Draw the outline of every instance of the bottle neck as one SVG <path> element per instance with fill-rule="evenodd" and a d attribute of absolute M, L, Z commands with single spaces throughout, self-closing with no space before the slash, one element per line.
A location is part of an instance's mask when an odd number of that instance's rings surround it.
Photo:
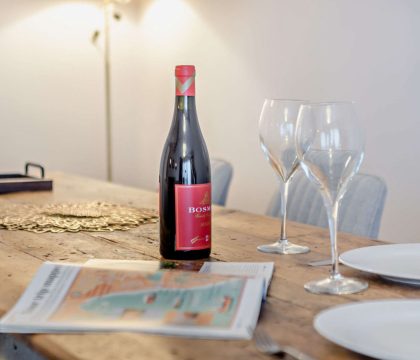
<path fill-rule="evenodd" d="M 182 76 L 176 76 L 175 78 L 176 96 L 190 96 L 194 97 L 195 95 L 195 74 L 190 74 L 192 75 Z"/>
<path fill-rule="evenodd" d="M 176 96 L 175 102 L 174 113 L 172 124 L 172 129 L 178 129 L 177 132 L 180 133 L 185 134 L 193 132 L 200 128 L 199 127 L 196 109 L 195 98 L 194 96 Z"/>
<path fill-rule="evenodd" d="M 184 113 L 189 113 L 193 112 L 195 115 L 196 111 L 195 96 L 186 96 L 182 95 L 182 96 L 177 95 L 176 97 L 175 104 L 175 109 L 176 111 L 180 111 Z"/>
<path fill-rule="evenodd" d="M 186 76 L 175 76 L 176 86 L 176 95 L 174 117 L 175 122 L 179 124 L 184 131 L 189 125 L 194 126 L 197 124 L 197 117 L 195 101 L 195 74 L 191 74 Z"/>

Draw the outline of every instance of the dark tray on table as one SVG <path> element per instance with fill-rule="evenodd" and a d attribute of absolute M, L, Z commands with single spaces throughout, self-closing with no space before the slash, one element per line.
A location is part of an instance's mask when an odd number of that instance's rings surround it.
<path fill-rule="evenodd" d="M 25 173 L 23 174 L 16 173 L 0 174 L 0 194 L 5 193 L 24 191 L 48 191 L 52 190 L 53 185 L 53 181 L 49 179 L 44 179 L 45 173 L 44 168 L 40 165 L 32 163 L 25 163 Z M 29 170 L 31 167 L 39 169 L 40 173 L 40 177 L 29 176 Z"/>

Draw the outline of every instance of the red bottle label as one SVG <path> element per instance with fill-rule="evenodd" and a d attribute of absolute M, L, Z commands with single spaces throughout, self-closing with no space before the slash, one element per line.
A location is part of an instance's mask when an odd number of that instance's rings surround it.
<path fill-rule="evenodd" d="M 175 201 L 176 223 L 176 239 L 175 250 L 197 250 L 211 248 L 211 183 L 206 184 L 186 185 L 175 185 Z"/>

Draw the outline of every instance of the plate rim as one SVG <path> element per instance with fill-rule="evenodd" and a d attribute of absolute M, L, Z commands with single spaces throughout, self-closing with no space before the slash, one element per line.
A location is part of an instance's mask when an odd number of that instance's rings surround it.
<path fill-rule="evenodd" d="M 321 311 L 314 317 L 313 324 L 314 329 L 325 339 L 348 350 L 364 355 L 387 360 L 396 359 L 397 354 L 390 354 L 388 350 L 385 352 L 379 348 L 378 349 L 374 349 L 359 342 L 355 343 L 336 336 L 336 334 L 331 332 L 326 331 L 319 326 L 322 317 L 336 311 L 341 311 L 344 309 L 358 307 L 371 306 L 379 303 L 382 307 L 385 303 L 388 306 L 392 304 L 397 304 L 402 305 L 402 303 L 416 303 L 420 306 L 420 299 L 378 299 L 380 300 L 359 301 L 337 305 L 323 310 Z"/>
<path fill-rule="evenodd" d="M 372 245 L 353 249 L 343 252 L 339 257 L 339 259 L 342 264 L 354 269 L 368 273 L 377 275 L 382 276 L 392 277 L 397 279 L 401 279 L 414 280 L 419 281 L 420 286 L 420 274 L 413 277 L 411 276 L 406 276 L 396 275 L 395 273 L 383 271 L 379 271 L 371 268 L 363 267 L 355 265 L 349 262 L 342 258 L 346 256 L 355 252 L 362 251 L 371 251 L 371 248 L 400 247 L 412 247 L 412 246 L 420 248 L 420 243 L 402 243 L 400 244 L 390 244 Z"/>

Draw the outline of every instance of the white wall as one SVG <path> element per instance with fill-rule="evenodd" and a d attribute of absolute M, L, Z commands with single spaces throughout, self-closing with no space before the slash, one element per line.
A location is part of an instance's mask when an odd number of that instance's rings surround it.
<path fill-rule="evenodd" d="M 264 97 L 306 98 L 311 100 L 342 99 L 355 100 L 367 134 L 367 148 L 363 171 L 378 174 L 387 180 L 389 191 L 380 237 L 392 241 L 418 241 L 416 218 L 419 200 L 420 168 L 415 164 L 420 148 L 417 103 L 420 91 L 420 3 L 416 0 L 286 0 L 134 0 L 131 5 L 119 8 L 126 16 L 113 26 L 113 94 L 115 179 L 119 182 L 156 189 L 160 154 L 172 118 L 173 95 L 173 66 L 182 63 L 196 64 L 197 70 L 197 100 L 200 121 L 211 156 L 228 158 L 236 168 L 227 206 L 262 213 L 276 184 L 275 175 L 263 158 L 257 139 L 257 121 Z M 0 134 L 0 171 L 18 169 L 27 158 L 42 162 L 49 167 L 103 178 L 105 173 L 103 102 L 103 80 L 100 54 L 89 42 L 89 35 L 99 23 L 101 15 L 95 1 L 87 2 L 34 0 L 0 1 L 0 119 L 3 130 Z"/>
<path fill-rule="evenodd" d="M 101 176 L 104 171 L 105 162 L 102 155 L 104 147 L 103 105 L 102 94 L 102 71 L 98 54 L 95 48 L 89 45 L 89 37 L 96 25 L 100 24 L 101 18 L 96 7 L 89 3 L 79 4 L 77 8 L 66 2 L 60 1 L 51 2 L 46 0 L 9 2 L 2 0 L 0 6 L 0 121 L 1 125 L 0 140 L 0 167 L 2 171 L 23 169 L 23 163 L 29 159 L 43 163 L 49 168 L 61 168 L 94 176 Z"/>

